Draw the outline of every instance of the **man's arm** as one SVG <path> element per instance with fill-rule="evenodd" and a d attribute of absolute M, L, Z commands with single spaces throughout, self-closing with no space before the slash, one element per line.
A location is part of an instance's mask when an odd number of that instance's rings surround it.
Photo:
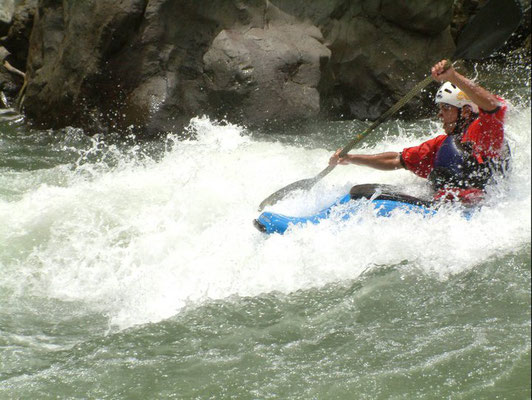
<path fill-rule="evenodd" d="M 478 107 L 488 112 L 494 111 L 500 104 L 500 103 L 496 96 L 492 94 L 485 89 L 479 86 L 456 71 L 452 66 L 445 71 L 446 60 L 442 60 L 433 66 L 431 71 L 433 79 L 440 82 L 448 81 L 452 83 L 462 90 Z"/>
<path fill-rule="evenodd" d="M 340 165 L 352 164 L 365 166 L 381 170 L 394 170 L 403 168 L 400 158 L 400 153 L 396 152 L 388 152 L 372 155 L 348 154 L 340 159 L 339 155 L 342 149 L 340 149 L 329 159 L 329 165 L 335 165 L 342 164 Z"/>

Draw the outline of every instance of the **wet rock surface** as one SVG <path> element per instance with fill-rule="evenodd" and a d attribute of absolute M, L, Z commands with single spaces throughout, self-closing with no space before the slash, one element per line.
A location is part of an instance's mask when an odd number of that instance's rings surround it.
<path fill-rule="evenodd" d="M 180 130 L 196 115 L 205 115 L 258 128 L 312 118 L 375 119 L 425 76 L 432 63 L 451 54 L 454 49 L 453 37 L 482 0 L 462 0 L 453 8 L 453 0 L 414 0 L 407 2 L 387 0 L 331 0 L 316 2 L 296 0 L 222 0 L 215 2 L 185 0 L 177 2 L 169 0 L 90 0 L 69 3 L 46 0 L 14 1 L 9 26 L 0 44 L 5 47 L 12 65 L 27 72 L 22 107 L 31 122 L 44 127 L 81 126 L 89 132 L 136 131 L 148 136 Z M 419 99 L 408 104 L 407 111 L 417 111 L 421 104 Z M 17 77 L 12 93 L 23 86 Z"/>

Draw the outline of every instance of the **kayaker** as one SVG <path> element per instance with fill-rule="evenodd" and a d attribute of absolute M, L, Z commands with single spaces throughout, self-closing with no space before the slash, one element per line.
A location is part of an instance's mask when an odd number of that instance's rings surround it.
<path fill-rule="evenodd" d="M 339 158 L 340 149 L 330 158 L 329 165 L 357 164 L 383 170 L 394 170 L 405 168 L 418 175 L 429 180 L 434 190 L 434 200 L 459 200 L 465 203 L 475 203 L 483 199 L 484 189 L 495 173 L 504 172 L 508 166 L 510 154 L 504 138 L 504 122 L 507 106 L 502 98 L 491 93 L 460 74 L 452 67 L 445 69 L 446 62 L 442 60 L 434 65 L 431 70 L 432 78 L 439 82 L 444 82 L 436 94 L 435 102 L 439 107 L 438 118 L 442 121 L 445 133 L 414 147 L 405 148 L 400 152 L 386 152 L 372 155 L 350 154 Z"/>

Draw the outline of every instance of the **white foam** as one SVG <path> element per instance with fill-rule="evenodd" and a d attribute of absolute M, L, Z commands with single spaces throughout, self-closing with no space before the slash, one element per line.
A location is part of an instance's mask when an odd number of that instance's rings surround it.
<path fill-rule="evenodd" d="M 272 192 L 293 181 L 313 176 L 326 166 L 332 151 L 323 149 L 308 149 L 252 139 L 239 127 L 198 118 L 190 122 L 198 140 L 172 141 L 163 158 L 157 162 L 132 160 L 130 156 L 119 166 L 107 169 L 97 162 L 81 163 L 75 168 L 57 168 L 55 172 L 64 176 L 65 186 L 39 185 L 26 192 L 18 201 L 0 201 L 0 240 L 5 250 L 1 259 L 0 285 L 27 294 L 82 302 L 89 308 L 107 314 L 112 324 L 121 328 L 170 317 L 188 304 L 235 295 L 250 296 L 273 291 L 287 292 L 324 285 L 329 282 L 354 279 L 367 269 L 409 261 L 409 265 L 443 278 L 530 243 L 530 109 L 515 112 L 507 128 L 514 145 L 514 170 L 506 191 L 492 190 L 486 207 L 468 222 L 453 208 L 442 212 L 432 218 L 398 213 L 391 218 L 376 218 L 370 210 L 347 222 L 331 220 L 315 225 L 294 228 L 286 236 L 261 234 L 251 225 L 259 203 Z M 353 184 L 377 182 L 412 186 L 423 192 L 424 181 L 405 171 L 383 172 L 352 166 L 337 168 L 312 191 L 289 198 L 272 208 L 302 214 L 316 211 L 344 193 Z M 423 139 L 406 133 L 390 138 L 367 151 L 399 150 Z M 426 132 L 426 139 L 435 133 Z"/>

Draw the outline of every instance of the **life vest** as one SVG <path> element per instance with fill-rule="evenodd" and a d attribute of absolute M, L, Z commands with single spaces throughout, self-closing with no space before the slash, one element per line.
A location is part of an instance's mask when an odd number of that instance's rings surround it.
<path fill-rule="evenodd" d="M 481 164 L 472 154 L 472 147 L 471 143 L 461 143 L 459 135 L 453 135 L 447 137 L 436 153 L 432 172 L 429 174 L 428 178 L 435 190 L 450 188 L 458 188 L 462 189 L 473 188 L 483 189 L 488 184 L 495 174 L 505 175 L 509 168 L 510 164 L 510 150 L 506 141 L 499 158 L 486 158 Z"/>

